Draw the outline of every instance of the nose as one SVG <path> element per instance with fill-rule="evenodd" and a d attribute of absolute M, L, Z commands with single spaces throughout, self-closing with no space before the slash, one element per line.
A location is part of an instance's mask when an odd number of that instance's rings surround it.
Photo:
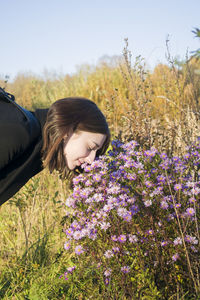
<path fill-rule="evenodd" d="M 96 156 L 96 151 L 92 150 L 89 154 L 85 159 L 86 162 L 90 164 L 93 162 Z"/>

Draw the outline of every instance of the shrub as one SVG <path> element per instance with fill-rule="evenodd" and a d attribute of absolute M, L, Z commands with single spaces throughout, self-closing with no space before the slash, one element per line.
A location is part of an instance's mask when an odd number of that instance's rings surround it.
<path fill-rule="evenodd" d="M 98 271 L 97 280 L 104 283 L 102 290 L 115 300 L 115 296 L 130 297 L 134 295 L 138 297 L 145 295 L 157 300 L 162 294 L 162 300 L 178 293 L 181 297 L 186 294 L 192 298 L 200 292 L 199 271 L 199 213 L 200 177 L 198 172 L 200 156 L 200 141 L 188 148 L 183 157 L 169 157 L 164 153 L 160 153 L 154 148 L 147 150 L 142 150 L 135 140 L 123 144 L 119 141 L 113 141 L 111 150 L 106 155 L 101 157 L 90 165 L 83 165 L 84 172 L 73 179 L 73 191 L 66 201 L 68 219 L 70 220 L 65 229 L 67 240 L 64 246 L 67 252 L 73 252 L 76 258 L 73 263 L 80 262 L 74 272 L 79 276 L 87 272 L 87 268 L 92 266 Z"/>

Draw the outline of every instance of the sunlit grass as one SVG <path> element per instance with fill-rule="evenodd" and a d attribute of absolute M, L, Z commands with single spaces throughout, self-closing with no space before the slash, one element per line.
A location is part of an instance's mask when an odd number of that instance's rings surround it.
<path fill-rule="evenodd" d="M 7 91 L 14 94 L 18 103 L 31 110 L 47 107 L 57 99 L 72 96 L 81 96 L 89 98 L 97 103 L 107 117 L 112 133 L 112 138 L 119 136 L 125 141 L 131 138 L 138 141 L 145 148 L 156 146 L 159 151 L 164 151 L 169 155 L 178 155 L 184 153 L 188 145 L 195 141 L 200 131 L 199 111 L 200 91 L 200 77 L 196 71 L 200 68 L 199 60 L 193 59 L 179 67 L 175 65 L 158 65 L 152 73 L 146 70 L 142 57 L 132 58 L 126 44 L 122 61 L 112 67 L 107 63 L 101 63 L 95 69 L 89 66 L 81 69 L 74 75 L 41 78 L 28 74 L 20 74 L 12 83 L 8 83 L 6 87 Z M 79 278 L 74 277 L 70 283 L 58 277 L 65 272 L 66 267 L 73 264 L 74 257 L 67 254 L 63 248 L 65 237 L 63 231 L 65 209 L 63 205 L 68 195 L 68 187 L 67 182 L 62 182 L 56 173 L 51 175 L 45 170 L 29 181 L 18 194 L 0 208 L 0 298 L 5 299 L 102 299 L 102 282 L 97 282 L 97 270 L 90 265 L 90 260 L 88 256 L 88 273 L 83 275 Z M 138 279 L 142 289 L 152 280 L 150 275 L 141 273 L 138 269 Z M 184 299 L 193 299 L 191 295 L 186 295 Z M 178 293 L 171 299 L 180 299 Z M 80 267 L 83 262 L 79 259 Z M 154 289 L 154 281 L 151 285 Z"/>

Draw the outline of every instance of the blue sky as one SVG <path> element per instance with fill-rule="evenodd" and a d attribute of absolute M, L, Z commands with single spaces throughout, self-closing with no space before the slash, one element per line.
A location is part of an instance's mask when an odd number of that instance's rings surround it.
<path fill-rule="evenodd" d="M 0 20 L 1 37 L 0 56 L 0 78 L 8 74 L 12 79 L 20 72 L 32 72 L 40 76 L 46 70 L 53 72 L 65 74 L 73 74 L 82 64 L 96 64 L 103 55 L 121 55 L 125 45 L 124 38 L 129 38 L 129 49 L 134 57 L 138 55 L 144 57 L 149 67 L 153 67 L 160 62 L 166 62 L 165 57 L 166 50 L 165 43 L 168 34 L 170 39 L 170 51 L 173 56 L 179 55 L 183 60 L 187 50 L 191 51 L 199 48 L 199 41 L 191 31 L 196 27 L 200 27 L 200 0 L 142 0 L 138 1 L 132 0 L 0 0 L 1 15 Z"/>

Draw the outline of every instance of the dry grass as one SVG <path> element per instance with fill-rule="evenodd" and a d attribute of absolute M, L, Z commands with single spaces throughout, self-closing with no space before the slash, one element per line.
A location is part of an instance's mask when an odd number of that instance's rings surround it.
<path fill-rule="evenodd" d="M 18 75 L 14 81 L 6 84 L 6 90 L 14 94 L 18 103 L 31 110 L 37 107 L 47 107 L 57 99 L 70 96 L 80 96 L 87 97 L 95 101 L 106 115 L 112 132 L 112 137 L 120 137 L 124 140 L 132 138 L 137 140 L 145 147 L 155 147 L 171 155 L 178 155 L 184 152 L 187 146 L 194 142 L 200 131 L 199 105 L 200 97 L 200 75 L 195 71 L 200 69 L 200 62 L 196 59 L 192 59 L 186 64 L 179 68 L 171 61 L 169 66 L 159 64 L 152 73 L 146 70 L 143 58 L 137 57 L 132 63 L 132 56 L 128 49 L 128 41 L 126 41 L 122 60 L 117 65 L 113 66 L 103 63 L 94 69 L 90 68 L 80 69 L 77 75 L 54 78 L 40 78 L 27 74 Z M 60 203 L 65 201 L 68 189 L 66 182 L 61 182 L 56 174 L 50 176 L 47 171 L 43 171 L 29 182 L 16 196 L 2 206 L 0 212 L 0 226 L 1 230 L 0 241 L 1 249 L 0 272 L 3 276 L 5 271 L 21 265 L 23 270 L 30 267 L 30 260 L 33 269 L 41 264 L 47 264 L 56 259 L 58 253 L 63 246 L 63 238 L 61 225 L 64 211 Z M 18 279 L 17 286 L 23 290 L 22 279 Z M 1 80 L 1 87 L 5 83 Z"/>

